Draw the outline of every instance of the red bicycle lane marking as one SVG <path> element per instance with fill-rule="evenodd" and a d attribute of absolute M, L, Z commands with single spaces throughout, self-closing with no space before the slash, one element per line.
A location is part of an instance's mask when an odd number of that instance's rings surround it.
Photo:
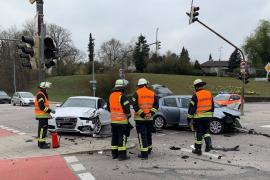
<path fill-rule="evenodd" d="M 0 160 L 0 179 L 3 180 L 43 180 L 73 180 L 77 179 L 75 175 L 72 172 L 67 165 L 65 161 L 61 156 L 57 155 L 53 156 L 39 157 L 26 158 L 12 159 Z"/>
<path fill-rule="evenodd" d="M 2 137 L 6 137 L 10 136 L 17 135 L 17 134 L 7 130 L 3 129 L 0 128 L 0 139 Z"/>

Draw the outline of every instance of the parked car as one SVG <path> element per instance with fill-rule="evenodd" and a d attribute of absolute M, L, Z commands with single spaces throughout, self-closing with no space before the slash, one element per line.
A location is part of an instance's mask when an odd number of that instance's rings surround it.
<path fill-rule="evenodd" d="M 218 95 L 214 97 L 214 102 L 219 105 L 222 106 L 227 106 L 229 108 L 240 110 L 241 106 L 241 96 L 237 94 L 231 94 L 228 93 L 224 94 L 218 94 Z"/>
<path fill-rule="evenodd" d="M 34 101 L 35 99 L 34 95 L 30 92 L 15 92 L 11 100 L 11 104 L 13 104 L 13 106 L 18 105 L 22 106 L 29 105 L 34 105 Z"/>
<path fill-rule="evenodd" d="M 101 130 L 104 125 L 110 124 L 110 113 L 106 110 L 107 106 L 105 102 L 102 98 L 97 97 L 85 96 L 75 96 L 67 99 L 63 104 L 56 108 L 55 114 L 52 114 L 53 118 L 49 120 L 48 125 L 49 123 L 49 131 L 68 132 L 78 132 L 82 134 L 99 134 Z"/>
<path fill-rule="evenodd" d="M 11 97 L 4 91 L 0 91 L 0 104 L 5 103 L 3 104 L 8 103 L 10 104 L 11 102 Z"/>
<path fill-rule="evenodd" d="M 174 96 L 168 96 L 160 99 L 159 102 L 160 104 L 158 112 L 154 115 L 154 125 L 157 129 L 159 128 L 163 128 L 167 125 L 189 126 L 189 123 L 187 119 L 188 109 L 191 98 L 191 96 L 182 96 L 176 95 Z M 230 128 L 235 125 L 240 126 L 238 119 L 240 119 L 240 112 L 226 107 L 220 107 L 220 106 L 216 104 L 214 112 L 213 119 L 210 123 L 210 132 L 214 134 L 219 134 L 223 132 L 226 128 Z"/>
<path fill-rule="evenodd" d="M 154 85 L 153 83 L 152 88 L 155 92 L 156 96 L 158 96 L 160 98 L 171 95 L 173 95 L 173 92 L 167 87 L 163 85 L 155 84 Z"/>

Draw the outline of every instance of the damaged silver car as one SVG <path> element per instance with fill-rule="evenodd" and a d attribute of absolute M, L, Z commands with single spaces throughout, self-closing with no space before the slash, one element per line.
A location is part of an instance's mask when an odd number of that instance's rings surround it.
<path fill-rule="evenodd" d="M 159 108 L 158 112 L 154 115 L 154 125 L 157 129 L 166 127 L 167 125 L 188 126 L 189 126 L 189 123 L 187 119 L 188 109 L 191 98 L 191 96 L 184 96 L 177 95 L 173 96 L 167 96 L 159 100 Z M 233 128 L 234 126 L 241 127 L 240 123 L 239 122 L 240 116 L 240 112 L 226 107 L 220 107 L 219 105 L 215 104 L 214 116 L 211 122 L 210 123 L 210 132 L 213 134 L 219 134 L 223 132 L 224 132 L 224 130 Z"/>

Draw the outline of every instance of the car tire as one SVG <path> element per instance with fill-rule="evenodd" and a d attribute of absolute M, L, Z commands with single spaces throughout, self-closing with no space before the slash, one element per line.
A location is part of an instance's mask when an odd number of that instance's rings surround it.
<path fill-rule="evenodd" d="M 24 105 L 22 103 L 21 100 L 19 105 L 22 106 Z"/>
<path fill-rule="evenodd" d="M 102 126 L 102 125 L 99 119 L 96 119 L 93 124 L 94 124 L 93 133 L 95 134 L 99 134 L 101 132 Z"/>
<path fill-rule="evenodd" d="M 215 134 L 221 134 L 224 130 L 224 123 L 222 122 L 218 119 L 215 119 L 211 120 L 209 128 L 210 133 Z"/>
<path fill-rule="evenodd" d="M 16 106 L 16 103 L 12 101 L 13 102 L 11 102 L 13 106 Z"/>
<path fill-rule="evenodd" d="M 162 116 L 158 116 L 154 118 L 154 127 L 157 129 L 165 128 L 167 124 L 165 120 Z"/>

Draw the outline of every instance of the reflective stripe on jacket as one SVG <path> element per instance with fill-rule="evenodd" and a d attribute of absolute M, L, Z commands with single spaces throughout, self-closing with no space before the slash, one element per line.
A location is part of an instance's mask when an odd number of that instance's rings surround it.
<path fill-rule="evenodd" d="M 135 120 L 147 120 L 143 118 L 139 115 L 143 112 L 144 114 L 148 114 L 151 113 L 151 109 L 153 109 L 153 108 L 155 93 L 151 90 L 146 87 L 141 87 L 143 88 L 139 88 L 136 92 L 138 96 L 138 105 L 140 109 L 139 111 L 135 113 Z M 149 119 L 152 120 L 152 119 L 153 118 Z"/>
<path fill-rule="evenodd" d="M 121 104 L 121 100 L 122 92 L 120 92 L 116 91 L 111 94 L 109 98 L 110 108 L 111 123 L 122 124 L 128 124 L 128 118 L 126 114 L 124 112 L 123 108 Z"/>
<path fill-rule="evenodd" d="M 209 111 L 212 109 L 212 95 L 210 91 L 205 90 L 201 90 L 197 92 L 196 91 L 197 103 L 197 107 L 196 112 L 194 116 L 194 118 L 208 117 L 212 117 L 213 116 L 213 112 Z"/>
<path fill-rule="evenodd" d="M 34 103 L 35 107 L 35 114 L 36 118 L 40 119 L 44 118 L 46 119 L 51 118 L 51 117 L 50 113 L 47 113 L 47 112 L 49 109 L 49 102 L 47 98 L 43 92 L 39 91 L 36 95 L 35 100 L 35 105 Z M 45 106 L 44 110 L 41 110 L 39 106 L 39 102 L 40 102 L 42 101 L 44 102 L 44 106 Z M 43 98 L 37 99 L 37 98 L 39 94 L 42 94 Z"/>

